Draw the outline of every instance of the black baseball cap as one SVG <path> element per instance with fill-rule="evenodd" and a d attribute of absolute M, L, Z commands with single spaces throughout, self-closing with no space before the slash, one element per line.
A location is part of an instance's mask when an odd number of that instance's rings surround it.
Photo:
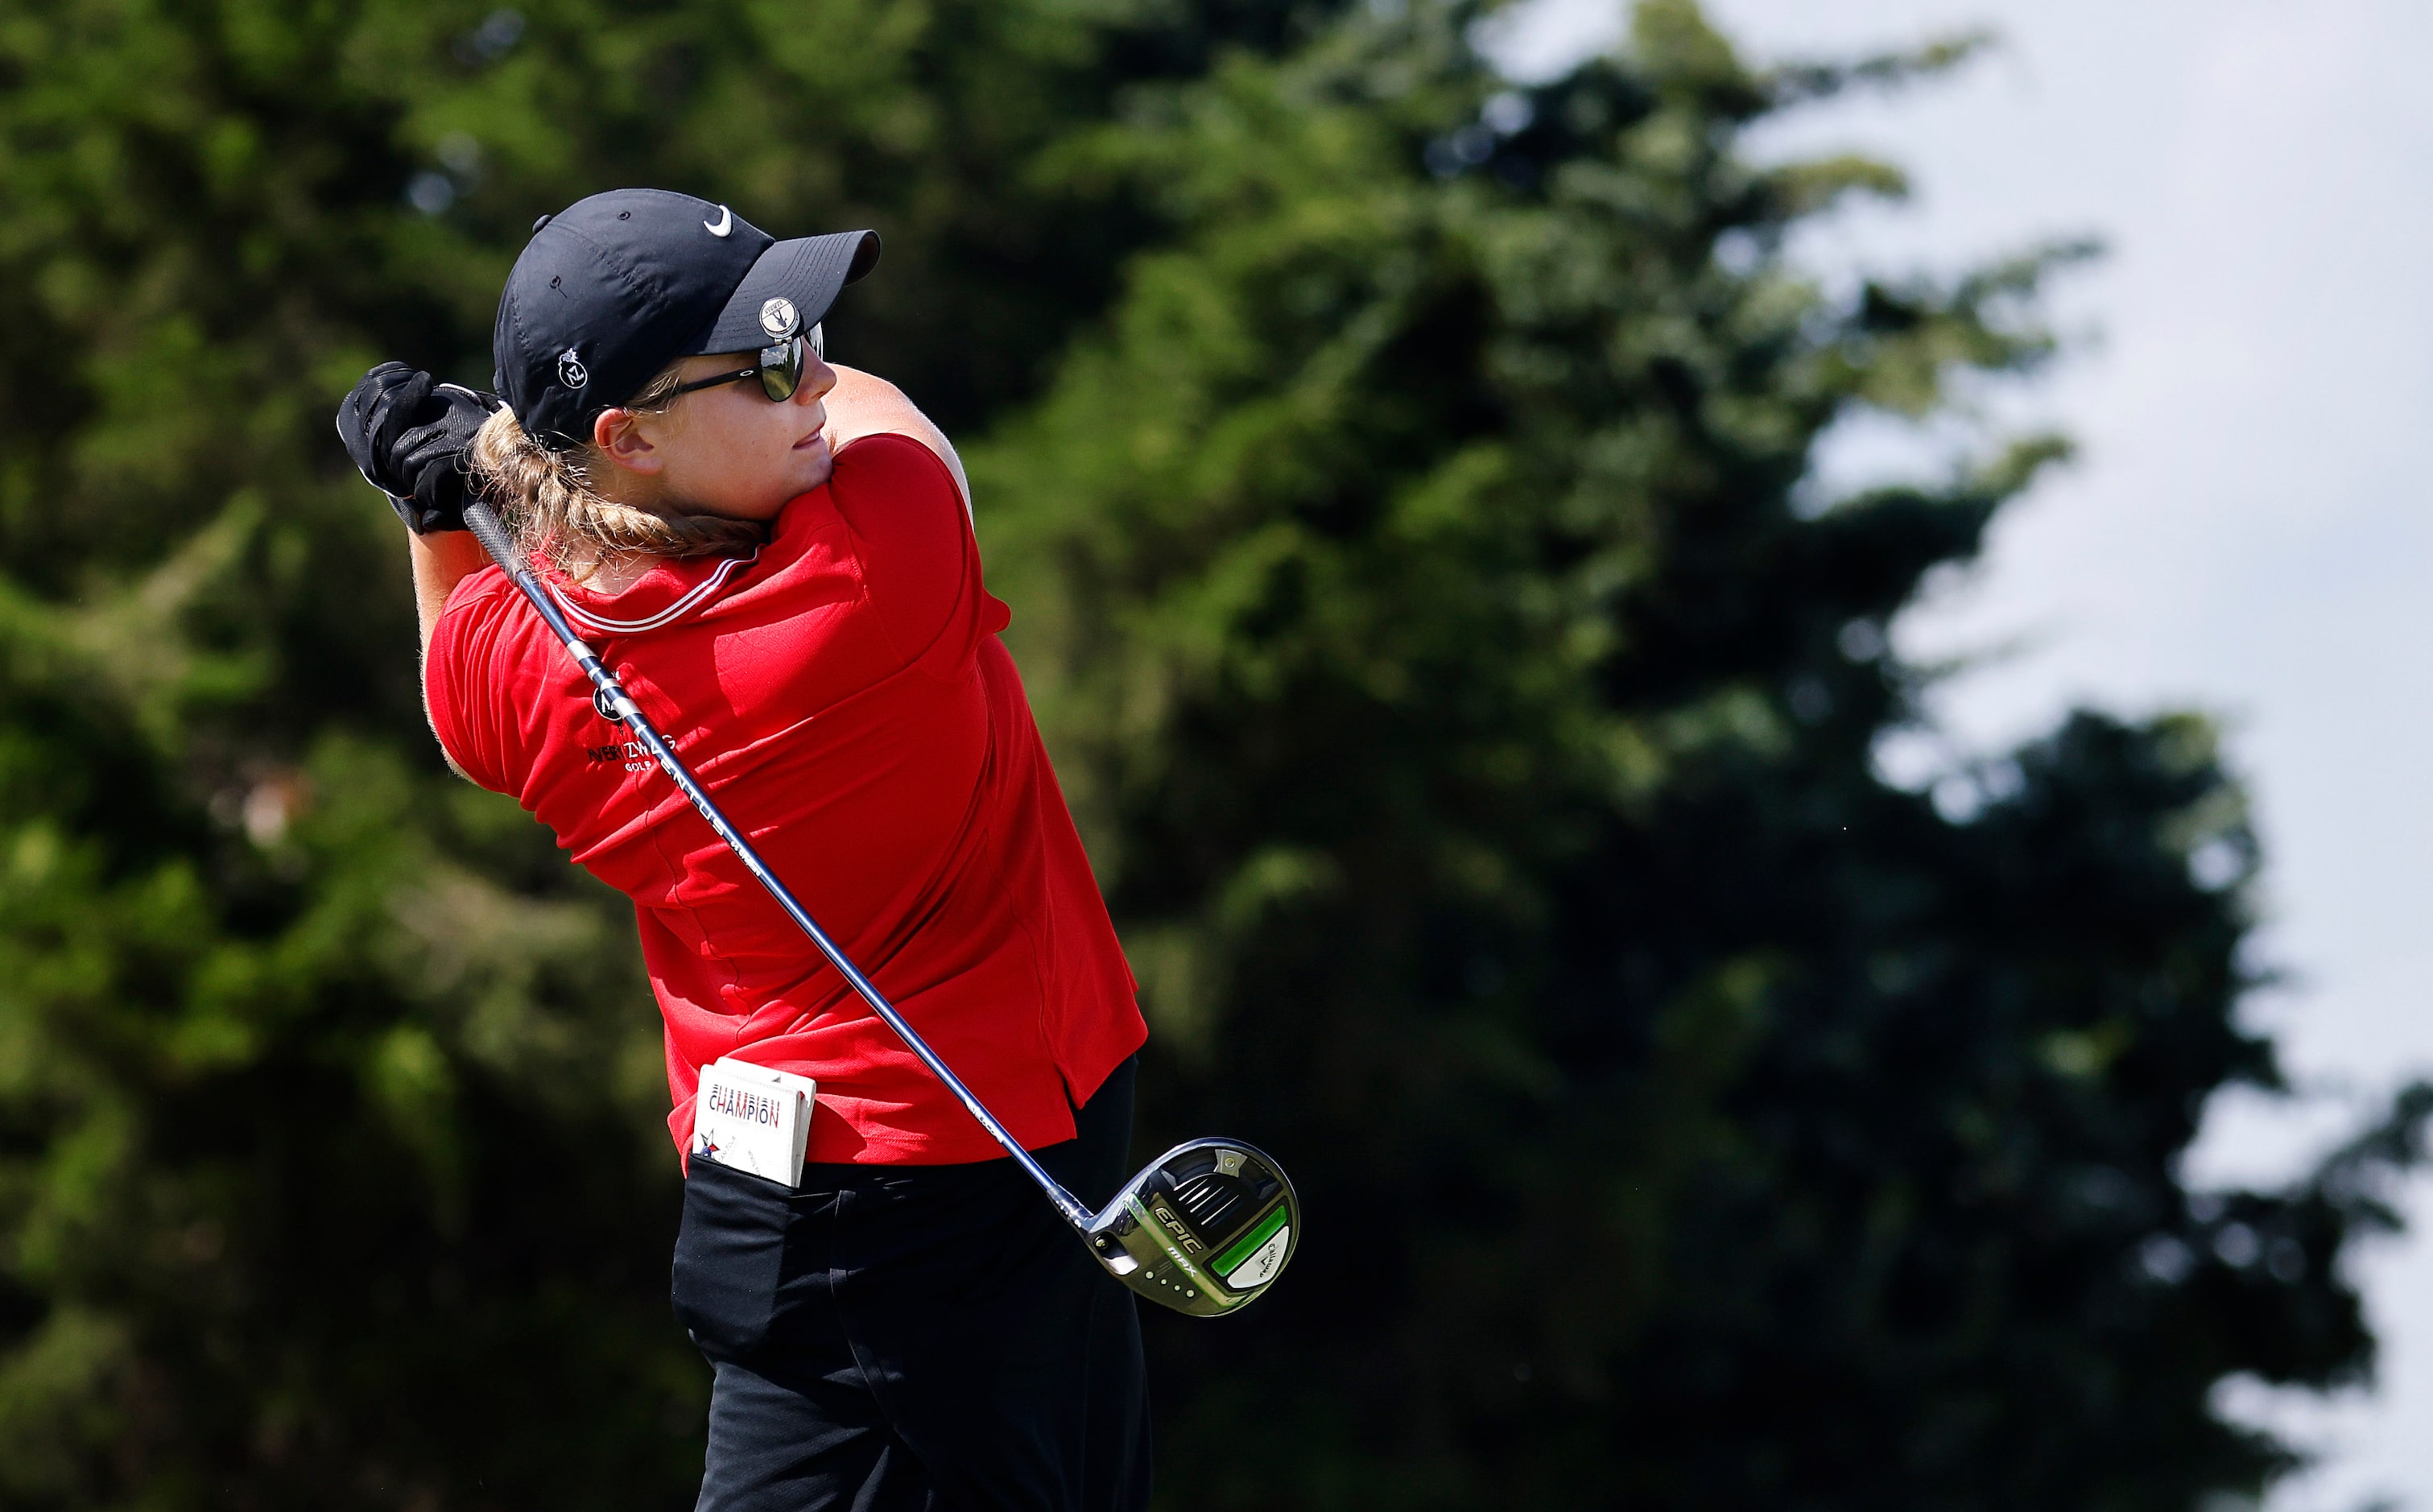
<path fill-rule="evenodd" d="M 663 190 L 629 189 L 595 195 L 539 221 L 505 282 L 494 330 L 495 386 L 529 434 L 560 450 L 587 442 L 596 415 L 629 399 L 672 361 L 689 355 L 751 350 L 781 341 L 820 322 L 842 288 L 865 275 L 879 261 L 880 238 L 865 229 L 779 242 L 719 204 Z"/>

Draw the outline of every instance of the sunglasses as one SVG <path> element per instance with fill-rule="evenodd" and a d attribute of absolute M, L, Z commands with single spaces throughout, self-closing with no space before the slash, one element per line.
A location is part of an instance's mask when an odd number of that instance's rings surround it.
<path fill-rule="evenodd" d="M 823 327 L 815 323 L 808 331 L 760 350 L 756 365 L 679 385 L 671 397 L 757 377 L 764 393 L 774 403 L 791 399 L 797 391 L 808 358 L 825 359 Z"/>

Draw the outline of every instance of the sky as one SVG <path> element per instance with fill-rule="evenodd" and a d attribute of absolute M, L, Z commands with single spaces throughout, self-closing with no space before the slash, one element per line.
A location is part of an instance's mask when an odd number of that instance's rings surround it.
<path fill-rule="evenodd" d="M 1895 643 L 1912 657 L 1977 659 L 1936 697 L 1942 743 L 1886 752 L 1902 775 L 2043 732 L 2078 703 L 2132 714 L 2194 706 L 2221 720 L 2267 849 L 2256 958 L 2286 979 L 2246 1004 L 2247 1021 L 2275 1034 L 2299 1099 L 2230 1094 L 2215 1102 L 2186 1172 L 2199 1184 L 2286 1180 L 2410 1074 L 2433 1075 L 2433 790 L 2420 780 L 2433 733 L 2433 518 L 2424 499 L 2433 466 L 2433 5 L 2393 0 L 1707 0 L 1708 15 L 1757 59 L 1846 56 L 1990 25 L 2002 46 L 1954 77 L 1876 100 L 1837 102 L 1762 128 L 1748 146 L 1765 159 L 1858 147 L 1907 168 L 1915 192 L 1904 206 L 1852 212 L 1796 244 L 1793 254 L 1830 280 L 1864 270 L 1954 269 L 2063 236 L 2099 235 L 2107 256 L 2056 286 L 2050 308 L 2071 341 L 2067 358 L 2027 390 L 1988 400 L 1991 423 L 2064 429 L 2082 451 L 1998 520 L 1983 562 L 1902 619 Z M 2405 1191 L 2418 1232 L 2368 1249 L 2356 1268 L 2383 1342 L 2380 1388 L 2326 1401 L 2229 1383 L 2223 1410 L 2271 1425 L 2322 1458 L 2273 1494 L 2271 1512 L 2352 1512 L 2377 1500 L 2433 1512 L 2433 1180 Z M 1516 76 L 1542 76 L 1617 40 L 1624 21 L 1617 0 L 1524 0 L 1491 43 Z M 1828 488 L 1940 463 L 1951 438 L 1876 421 L 1831 434 L 1818 464 Z"/>

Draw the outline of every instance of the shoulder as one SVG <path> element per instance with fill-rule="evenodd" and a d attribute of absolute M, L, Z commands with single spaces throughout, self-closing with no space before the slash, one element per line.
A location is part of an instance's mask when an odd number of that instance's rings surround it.
<path fill-rule="evenodd" d="M 960 460 L 946 435 L 894 385 L 875 375 L 840 365 L 831 365 L 837 381 L 825 399 L 832 440 L 840 457 L 854 445 L 884 435 L 909 439 L 927 449 L 954 482 L 958 499 L 968 499 L 968 489 Z"/>
<path fill-rule="evenodd" d="M 967 602 L 966 579 L 973 575 L 976 557 L 959 488 L 939 457 L 917 440 L 892 433 L 855 439 L 839 452 L 829 492 L 834 506 L 856 539 L 864 586 L 895 650 L 908 661 L 918 657 L 953 621 L 958 606 Z"/>
<path fill-rule="evenodd" d="M 522 605 L 522 600 L 502 570 L 493 564 L 468 575 L 451 589 L 432 631 L 431 654 L 434 662 L 460 655 L 473 646 L 493 640 Z"/>
<path fill-rule="evenodd" d="M 916 439 L 889 432 L 854 439 L 838 452 L 828 488 L 831 503 L 855 535 L 872 545 L 891 550 L 914 543 L 960 556 L 966 540 L 967 515 L 955 478 L 936 454 Z"/>
<path fill-rule="evenodd" d="M 829 497 L 839 516 L 866 545 L 889 552 L 910 548 L 960 557 L 966 542 L 966 517 L 961 495 L 951 473 L 931 450 L 915 439 L 893 433 L 878 433 L 853 440 L 838 452 L 829 485 Z"/>
<path fill-rule="evenodd" d="M 479 616 L 495 612 L 498 606 L 507 602 L 521 603 L 520 597 L 502 569 L 493 563 L 466 575 L 450 590 L 442 611 L 442 621 L 451 616 L 463 615 Z"/>
<path fill-rule="evenodd" d="M 951 473 L 934 451 L 918 440 L 900 433 L 881 432 L 851 439 L 836 453 L 830 487 L 840 497 L 893 493 L 903 495 L 942 494 L 961 511 L 960 494 Z"/>

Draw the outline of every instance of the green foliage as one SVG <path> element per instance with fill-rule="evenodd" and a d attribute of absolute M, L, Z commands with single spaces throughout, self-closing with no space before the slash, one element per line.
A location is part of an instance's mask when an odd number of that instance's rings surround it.
<path fill-rule="evenodd" d="M 0 21 L 0 1505 L 12 1507 L 665 1506 L 698 1476 L 705 1368 L 666 1313 L 674 1195 L 658 1033 L 622 907 L 571 870 L 517 808 L 448 777 L 420 721 L 398 531 L 332 444 L 333 402 L 371 361 L 393 355 L 479 381 L 498 287 L 535 214 L 606 186 L 649 182 L 700 191 L 784 234 L 872 224 L 890 239 L 889 271 L 837 321 L 838 344 L 964 421 L 1023 394 L 1069 324 L 1097 308 L 1149 219 L 1126 196 L 1033 184 L 1032 161 L 1109 113 L 1127 80 L 1191 76 L 1222 46 L 1283 46 L 1323 8 L 1268 0 L 1192 14 L 1112 0 L 655 4 L 630 0 L 333 6 L 292 0 L 11 0 Z"/>
<path fill-rule="evenodd" d="M 2291 1193 L 2190 1199 L 2173 1174 L 2206 1093 L 2233 1079 L 2272 1083 L 2271 1050 L 2235 1025 L 2253 840 L 2201 721 L 2126 726 L 2091 713 L 1982 773 L 1963 818 L 1878 780 L 1875 745 L 1913 718 L 1923 674 L 1889 654 L 1882 631 L 1932 567 L 1973 555 L 1991 513 L 2065 448 L 2026 436 L 1946 484 L 1815 501 L 1801 484 L 1819 432 L 1857 405 L 1931 415 L 1965 383 L 2029 372 L 2051 350 L 2032 301 L 2066 246 L 1970 276 L 1825 296 L 1780 260 L 1785 232 L 1850 194 L 1897 192 L 1893 171 L 1847 159 L 1761 171 L 1735 150 L 1744 128 L 1799 98 L 1950 62 L 1954 48 L 1839 71 L 1751 75 L 1686 4 L 1647 3 L 1625 56 L 1501 101 L 1435 12 L 1359 23 L 1288 60 L 1239 60 L 1074 153 L 1078 165 L 1153 188 L 1175 238 L 1131 263 L 1122 298 L 1040 405 L 975 460 L 1000 583 L 1157 1027 L 1152 1132 L 1238 1128 L 1295 1164 L 1313 1222 L 1293 1278 L 1236 1327 L 1152 1326 L 1168 1384 L 1162 1473 L 1203 1506 L 2173 1507 L 2261 1485 L 2280 1452 L 2213 1419 L 2207 1392 L 2229 1372 L 2317 1385 L 2352 1378 L 2369 1343 L 2333 1262 L 2350 1232 L 2381 1224 L 2365 1155 Z M 2411 1160 L 2424 1110 L 2411 1098 L 2373 1148 Z"/>
<path fill-rule="evenodd" d="M 0 1507 L 447 1507 L 681 1505 L 697 1468 L 705 1371 L 664 1311 L 673 1194 L 656 1030 L 624 915 L 512 807 L 447 777 L 420 722 L 396 529 L 331 444 L 334 399 L 378 356 L 480 378 L 496 289 L 534 214 L 616 183 L 691 188 L 781 233 L 876 225 L 889 261 L 834 321 L 835 342 L 969 436 L 994 576 L 1157 1025 L 1145 1135 L 1235 1129 L 1287 1161 L 1317 1223 L 1290 1281 L 1251 1316 L 1215 1327 L 1158 1319 L 1164 1481 L 1203 1505 L 2178 1506 L 2258 1485 L 2280 1453 L 2215 1421 L 2206 1394 L 2227 1373 L 2320 1385 L 2362 1371 L 2371 1344 L 2333 1264 L 2355 1232 L 2394 1222 L 2376 1183 L 2417 1154 L 2421 1096 L 2293 1191 L 2190 1198 L 2171 1173 L 2206 1093 L 2272 1063 L 2234 1024 L 2254 842 L 2203 723 L 2082 717 L 1982 773 L 1960 819 L 1874 777 L 1876 743 L 1913 718 L 1923 675 L 1884 650 L 1883 625 L 2062 445 L 2028 436 L 1946 484 L 1820 501 L 1803 484 L 1818 433 L 1861 405 L 1921 416 L 2048 355 L 2034 291 L 2068 246 L 1966 276 L 1821 294 L 1779 256 L 1792 227 L 1902 181 L 1872 161 L 1752 166 L 1738 133 L 1793 104 L 1933 74 L 1969 47 L 1757 76 L 1680 0 L 1642 6 L 1627 51 L 1514 96 L 1463 42 L 1472 8 L 1217 0 L 533 0 L 521 12 L 382 0 L 8 0 L 0 6 Z"/>

